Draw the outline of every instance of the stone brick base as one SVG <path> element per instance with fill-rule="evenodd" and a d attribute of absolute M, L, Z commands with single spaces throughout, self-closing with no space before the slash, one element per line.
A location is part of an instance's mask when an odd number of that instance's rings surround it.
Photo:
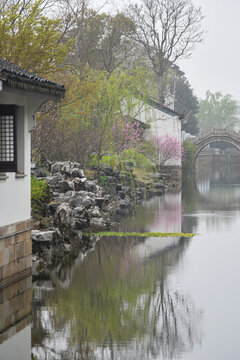
<path fill-rule="evenodd" d="M 29 220 L 17 223 L 6 226 L 0 228 L 0 289 L 8 286 L 30 275 L 31 275 L 32 261 L 32 247 L 31 234 L 32 220 Z"/>
<path fill-rule="evenodd" d="M 32 280 L 31 275 L 30 277 L 23 279 L 20 281 L 15 283 L 10 286 L 0 290 L 0 344 L 2 343 L 22 329 L 29 324 L 31 319 L 32 303 Z"/>
<path fill-rule="evenodd" d="M 182 167 L 180 166 L 161 166 L 161 173 L 164 173 L 170 175 L 171 177 L 170 182 L 171 180 L 170 188 L 175 188 L 179 189 L 181 188 L 182 180 Z"/>

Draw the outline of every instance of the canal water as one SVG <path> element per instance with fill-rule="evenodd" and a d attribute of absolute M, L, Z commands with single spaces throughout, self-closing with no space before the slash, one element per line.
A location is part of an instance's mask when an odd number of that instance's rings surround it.
<path fill-rule="evenodd" d="M 31 330 L 31 350 L 28 327 L 19 332 L 22 343 L 24 338 L 28 347 L 28 356 L 23 358 L 39 360 L 67 360 L 71 359 L 92 360 L 137 360 L 164 359 L 211 360 L 234 360 L 240 358 L 240 313 L 239 309 L 240 299 L 239 277 L 240 273 L 240 173 L 233 168 L 229 174 L 224 167 L 205 167 L 197 173 L 195 182 L 185 183 L 181 192 L 168 192 L 164 196 L 151 199 L 138 208 L 136 215 L 122 220 L 119 231 L 129 231 L 146 232 L 154 231 L 175 232 L 194 232 L 199 234 L 192 239 L 180 238 L 102 238 L 87 255 L 76 254 L 52 269 L 50 277 L 34 283 L 33 298 L 33 312 Z M 9 341 L 13 342 L 15 334 L 0 345 L 0 359 L 14 359 L 3 353 Z"/>

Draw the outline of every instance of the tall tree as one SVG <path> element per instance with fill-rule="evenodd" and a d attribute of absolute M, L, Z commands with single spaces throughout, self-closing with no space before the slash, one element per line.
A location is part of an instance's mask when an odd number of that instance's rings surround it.
<path fill-rule="evenodd" d="M 75 45 L 74 50 L 69 55 L 69 64 L 79 73 L 83 73 L 85 65 L 98 70 L 105 70 L 110 73 L 111 73 L 125 61 L 132 52 L 131 42 L 129 38 L 135 30 L 135 26 L 131 19 L 126 16 L 122 13 L 113 16 L 103 13 L 99 14 L 95 11 L 85 7 L 76 17 L 73 25 L 66 35 L 70 38 L 75 38 Z"/>
<path fill-rule="evenodd" d="M 160 102 L 164 104 L 169 81 L 168 73 L 177 60 L 189 56 L 192 52 L 196 44 L 202 40 L 203 32 L 201 28 L 202 16 L 201 7 L 195 7 L 190 0 L 140 0 L 139 2 L 130 5 L 127 12 L 135 23 L 137 28 L 133 36 L 134 40 L 142 47 L 150 63 L 158 84 L 158 97 Z"/>
<path fill-rule="evenodd" d="M 233 129 L 240 121 L 240 120 L 237 116 L 237 103 L 233 100 L 231 95 L 228 94 L 224 95 L 220 92 L 212 93 L 208 90 L 206 93 L 205 99 L 200 100 L 199 112 L 197 116 L 199 124 L 199 127 L 201 131 L 207 130 L 213 128 L 224 128 L 229 127 L 227 128 Z"/>
<path fill-rule="evenodd" d="M 198 120 L 196 116 L 199 110 L 199 103 L 197 97 L 193 94 L 193 90 L 192 90 L 188 81 L 184 76 L 176 81 L 175 92 L 175 111 L 179 112 L 180 114 L 184 115 L 184 121 L 182 127 L 182 129 L 191 134 L 195 136 L 198 132 Z"/>

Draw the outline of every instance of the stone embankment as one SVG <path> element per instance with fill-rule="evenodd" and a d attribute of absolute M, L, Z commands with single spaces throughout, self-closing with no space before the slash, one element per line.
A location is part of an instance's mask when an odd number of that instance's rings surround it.
<path fill-rule="evenodd" d="M 167 187 L 166 184 L 169 180 L 169 176 L 164 174 L 155 173 L 143 182 L 137 180 L 133 173 L 132 169 L 124 173 L 120 173 L 114 172 L 112 168 L 105 166 L 101 166 L 101 179 L 104 186 L 99 186 L 96 179 L 91 181 L 87 179 L 79 163 L 73 162 L 54 162 L 48 164 L 47 172 L 43 169 L 38 169 L 33 171 L 33 175 L 41 179 L 46 179 L 50 192 L 51 201 L 48 203 L 42 203 L 38 202 L 34 207 L 33 216 L 35 220 L 34 228 L 32 231 L 33 253 L 33 275 L 38 275 L 45 266 L 64 256 L 64 254 L 71 251 L 73 247 L 80 247 L 83 252 L 88 250 L 92 245 L 90 240 L 83 237 L 83 232 L 94 232 L 102 230 L 113 229 L 117 224 L 115 221 L 117 216 L 125 216 L 131 213 L 134 209 L 136 204 L 153 196 L 162 195 Z"/>

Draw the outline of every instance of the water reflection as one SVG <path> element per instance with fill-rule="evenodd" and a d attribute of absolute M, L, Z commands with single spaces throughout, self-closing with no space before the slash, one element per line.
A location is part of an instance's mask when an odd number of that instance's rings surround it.
<path fill-rule="evenodd" d="M 34 282 L 32 328 L 32 360 L 66 360 L 70 359 L 93 360 L 109 360 L 192 359 L 196 360 L 235 359 L 240 351 L 238 337 L 240 320 L 238 315 L 239 301 L 240 297 L 237 286 L 240 269 L 238 236 L 240 229 L 239 217 L 240 203 L 240 177 L 235 167 L 230 177 L 224 167 L 207 169 L 205 165 L 203 170 L 199 172 L 195 182 L 185 183 L 182 192 L 168 193 L 159 198 L 154 198 L 139 207 L 135 216 L 123 219 L 119 231 L 149 231 L 200 232 L 200 236 L 193 239 L 175 238 L 145 238 L 135 237 L 124 239 L 106 237 L 97 242 L 94 249 L 85 256 L 76 249 L 60 263 L 54 264 L 45 278 Z M 0 360 L 7 360 L 16 358 L 20 360 L 30 359 L 30 337 L 29 314 L 31 310 L 31 280 L 26 279 L 0 292 Z M 220 332 L 227 327 L 229 334 Z"/>
<path fill-rule="evenodd" d="M 31 356 L 31 327 L 32 295 L 32 280 L 30 276 L 4 289 L 0 290 L 0 360 L 7 360 L 14 359 L 23 360 L 30 360 Z"/>
<path fill-rule="evenodd" d="M 124 239 L 106 237 L 96 244 L 95 250 L 89 253 L 83 262 L 81 256 L 75 260 L 74 265 L 64 266 L 64 279 L 68 278 L 68 287 L 56 273 L 63 274 L 63 269 L 53 270 L 50 274 L 50 282 L 37 283 L 34 295 L 34 320 L 32 336 L 32 351 L 34 358 L 39 360 L 50 359 L 152 359 L 158 358 L 170 359 L 190 351 L 201 339 L 201 318 L 200 311 L 196 309 L 190 297 L 173 287 L 170 280 L 173 274 L 177 269 L 192 239 L 171 238 L 161 239 L 147 239 L 135 237 Z M 135 217 L 123 220 L 119 230 L 152 231 L 181 231 L 182 217 L 181 193 L 176 194 L 168 194 L 163 198 L 153 199 L 140 207 Z M 166 223 L 166 215 L 164 211 L 168 214 Z"/>
<path fill-rule="evenodd" d="M 188 181 L 183 184 L 183 204 L 184 210 L 183 231 L 189 228 L 189 222 L 192 226 L 193 232 L 202 231 L 214 231 L 227 229 L 234 223 L 239 215 L 240 207 L 240 170 L 235 166 L 231 165 L 231 172 L 228 173 L 227 165 L 221 165 L 201 166 L 201 163 L 197 170 L 195 181 Z"/>

